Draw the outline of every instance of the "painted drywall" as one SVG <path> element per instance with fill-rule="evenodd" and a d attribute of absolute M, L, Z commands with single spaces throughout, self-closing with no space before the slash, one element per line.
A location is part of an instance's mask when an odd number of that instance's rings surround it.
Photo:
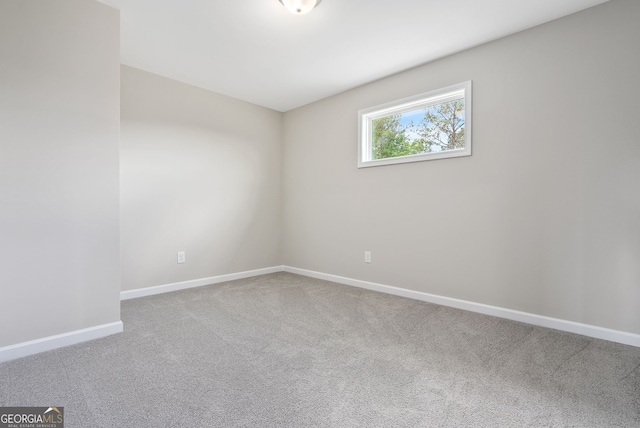
<path fill-rule="evenodd" d="M 286 265 L 640 334 L 640 191 L 640 144 L 632 129 L 639 115 L 640 37 L 640 1 L 617 0 L 285 113 L 283 122 L 284 142 L 284 261 Z M 469 157 L 357 169 L 357 110 L 472 79 L 473 83 L 473 154 Z M 372 251 L 372 264 L 364 263 L 364 250 Z"/>
<path fill-rule="evenodd" d="M 119 222 L 119 11 L 99 3 L 83 0 L 0 1 L 0 296 L 0 347 L 120 321 Z"/>
<path fill-rule="evenodd" d="M 282 114 L 277 112 L 126 66 L 122 66 L 121 157 L 121 228 L 122 290 L 138 289 L 281 265 L 281 209 Z M 177 264 L 177 251 L 186 251 L 186 263 Z"/>

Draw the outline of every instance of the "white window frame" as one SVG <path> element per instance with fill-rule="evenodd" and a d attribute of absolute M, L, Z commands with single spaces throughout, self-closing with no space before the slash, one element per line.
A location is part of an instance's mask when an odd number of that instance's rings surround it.
<path fill-rule="evenodd" d="M 358 168 L 423 161 L 471 155 L 472 115 L 472 80 L 383 104 L 365 109 L 359 110 L 358 115 L 359 132 L 358 141 Z M 460 149 L 380 159 L 372 159 L 373 154 L 372 143 L 372 120 L 394 114 L 402 113 L 447 102 L 464 97 L 465 103 L 465 147 Z"/>

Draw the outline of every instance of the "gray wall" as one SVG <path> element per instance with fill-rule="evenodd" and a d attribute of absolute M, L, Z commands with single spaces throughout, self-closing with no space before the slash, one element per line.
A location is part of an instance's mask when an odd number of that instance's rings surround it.
<path fill-rule="evenodd" d="M 0 1 L 0 292 L 2 303 L 0 313 L 0 347 L 71 331 L 119 321 L 119 220 L 118 216 L 119 84 L 119 11 L 98 3 L 84 0 Z"/>
<path fill-rule="evenodd" d="M 640 14 L 639 1 L 617 0 L 283 114 L 120 65 L 118 11 L 87 0 L 0 1 L 0 261 L 0 290 L 4 304 L 0 314 L 0 347 L 119 320 L 119 230 L 121 234 L 122 290 L 127 290 L 283 264 L 632 332 L 640 334 L 640 191 L 640 146 L 631 131 L 638 115 L 640 30 L 634 19 Z M 474 80 L 474 154 L 470 157 L 357 170 L 357 110 L 466 80 Z M 118 229 L 119 160 L 121 166 L 121 225 Z M 178 265 L 175 258 L 177 250 L 187 251 L 187 263 Z M 119 159 L 120 92 L 122 96 L 122 145 Z M 373 251 L 373 264 L 363 264 L 364 250 Z"/>
<path fill-rule="evenodd" d="M 127 290 L 281 265 L 281 203 L 282 113 L 227 97 L 122 65 L 121 202 L 121 231 L 122 289 Z M 176 264 L 176 251 L 186 251 L 187 263 Z"/>
<path fill-rule="evenodd" d="M 284 261 L 287 265 L 636 333 L 640 333 L 640 143 L 633 130 L 639 116 L 640 36 L 640 1 L 617 0 L 285 113 L 284 123 Z M 467 80 L 473 80 L 473 155 L 469 157 L 362 169 L 357 170 L 357 110 Z M 372 250 L 373 264 L 363 263 L 363 251 Z"/>

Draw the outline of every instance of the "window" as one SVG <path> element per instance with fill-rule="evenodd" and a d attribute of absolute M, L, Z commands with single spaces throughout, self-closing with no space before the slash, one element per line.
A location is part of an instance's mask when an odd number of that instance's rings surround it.
<path fill-rule="evenodd" d="M 469 81 L 437 90 L 388 103 L 359 111 L 359 129 L 358 168 L 471 155 L 471 81 Z"/>

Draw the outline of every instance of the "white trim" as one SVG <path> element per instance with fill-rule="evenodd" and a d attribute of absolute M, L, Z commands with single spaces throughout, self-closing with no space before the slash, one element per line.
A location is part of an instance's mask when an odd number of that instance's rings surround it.
<path fill-rule="evenodd" d="M 120 299 L 125 300 L 164 293 L 213 284 L 246 278 L 283 271 L 283 266 L 275 266 L 273 267 L 265 268 L 228 274 L 199 279 L 185 281 L 149 287 L 123 291 L 120 292 Z"/>
<path fill-rule="evenodd" d="M 19 358 L 87 341 L 102 338 L 111 335 L 123 332 L 123 325 L 122 321 L 115 322 L 73 331 L 43 338 L 7 346 L 0 348 L 0 363 Z"/>
<path fill-rule="evenodd" d="M 640 335 L 566 320 L 560 319 L 499 307 L 452 298 L 365 281 L 303 269 L 292 267 L 284 265 L 284 271 L 287 272 L 371 290 L 460 309 L 525 323 L 578 334 L 594 338 L 640 347 Z"/>

